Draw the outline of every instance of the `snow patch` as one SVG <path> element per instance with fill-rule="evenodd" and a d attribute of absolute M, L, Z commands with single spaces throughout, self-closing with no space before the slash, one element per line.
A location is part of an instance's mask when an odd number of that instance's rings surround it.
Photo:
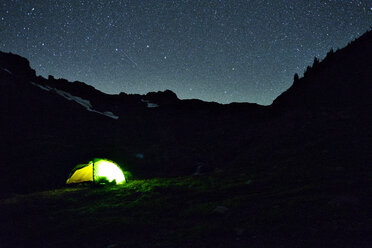
<path fill-rule="evenodd" d="M 113 119 L 119 119 L 119 116 L 117 116 L 111 112 L 109 111 L 101 112 L 94 109 L 93 109 L 91 104 L 90 101 L 77 96 L 74 96 L 69 93 L 58 89 L 52 88 L 48 86 L 44 86 L 37 84 L 33 82 L 30 82 L 31 84 L 40 88 L 47 91 L 51 91 L 51 90 L 55 92 L 59 95 L 70 101 L 73 101 L 81 105 L 87 109 L 88 111 L 104 115 Z"/>
<path fill-rule="evenodd" d="M 119 117 L 114 114 L 113 113 L 109 111 L 106 111 L 102 113 L 102 114 L 112 118 L 114 119 L 118 119 Z"/>
<path fill-rule="evenodd" d="M 93 111 L 92 106 L 89 100 L 86 100 L 80 97 L 71 95 L 70 93 L 61 90 L 55 89 L 54 90 L 55 92 L 68 100 L 71 100 L 76 102 L 84 107 L 89 111 Z"/>
<path fill-rule="evenodd" d="M 67 92 L 61 90 L 55 89 L 56 93 L 62 96 L 68 100 L 72 100 L 86 108 L 88 111 L 98 113 L 114 119 L 118 119 L 120 117 L 115 115 L 113 113 L 108 111 L 104 112 L 101 112 L 93 109 L 91 104 L 90 101 L 77 96 L 74 96 Z"/>
<path fill-rule="evenodd" d="M 31 84 L 40 88 L 46 91 L 50 91 L 52 88 L 48 86 L 44 86 L 37 84 L 33 82 L 30 82 Z"/>
<path fill-rule="evenodd" d="M 160 106 L 157 104 L 148 102 L 147 104 L 147 108 L 155 108 Z"/>
<path fill-rule="evenodd" d="M 141 102 L 147 103 L 147 108 L 154 108 L 159 107 L 159 105 L 155 103 L 151 103 L 149 100 L 141 99 Z"/>
<path fill-rule="evenodd" d="M 13 74 L 11 71 L 5 68 L 1 68 L 0 66 L 0 69 L 10 74 Z"/>

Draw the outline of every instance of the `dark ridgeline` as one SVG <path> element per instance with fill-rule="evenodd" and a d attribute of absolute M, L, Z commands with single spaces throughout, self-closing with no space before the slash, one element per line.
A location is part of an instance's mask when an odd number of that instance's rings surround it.
<path fill-rule="evenodd" d="M 0 184 L 2 194 L 62 187 L 71 168 L 76 164 L 88 161 L 93 157 L 108 157 L 122 164 L 137 178 L 192 175 L 199 165 L 203 164 L 203 172 L 210 173 L 222 170 L 229 174 L 240 173 L 261 173 L 270 175 L 273 183 L 300 184 L 318 180 L 325 184 L 342 181 L 347 183 L 338 186 L 350 189 L 371 186 L 371 158 L 372 60 L 372 32 L 369 31 L 343 49 L 329 52 L 323 62 L 315 58 L 312 66 L 307 68 L 302 79 L 295 73 L 293 85 L 276 99 L 271 106 L 243 103 L 234 103 L 225 105 L 197 100 L 181 100 L 171 91 L 159 92 L 142 95 L 120 93 L 116 95 L 105 94 L 82 82 L 70 82 L 50 76 L 46 79 L 36 75 L 25 58 L 8 53 L 0 53 L 0 114 L 2 147 L 1 151 Z M 88 110 L 82 105 L 61 96 L 62 91 L 89 101 L 93 109 L 102 113 L 108 110 L 120 118 L 116 120 Z"/>

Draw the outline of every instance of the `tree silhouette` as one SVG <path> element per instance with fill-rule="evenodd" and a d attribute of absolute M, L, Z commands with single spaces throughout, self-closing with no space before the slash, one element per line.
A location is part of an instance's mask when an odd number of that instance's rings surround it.
<path fill-rule="evenodd" d="M 311 66 L 307 66 L 307 67 L 304 73 L 304 77 L 306 77 L 310 75 L 312 68 Z"/>
<path fill-rule="evenodd" d="M 316 68 L 319 64 L 319 59 L 316 57 L 314 57 L 313 66 L 311 67 Z"/>
<path fill-rule="evenodd" d="M 296 72 L 294 75 L 294 83 L 298 82 L 299 80 L 299 76 Z"/>

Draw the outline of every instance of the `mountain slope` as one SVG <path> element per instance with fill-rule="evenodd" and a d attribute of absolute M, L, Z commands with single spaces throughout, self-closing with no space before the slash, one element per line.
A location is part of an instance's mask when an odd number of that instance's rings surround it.
<path fill-rule="evenodd" d="M 298 108 L 316 110 L 316 109 L 337 108 L 341 109 L 362 106 L 371 104 L 370 97 L 372 93 L 371 85 L 372 71 L 372 51 L 371 47 L 372 33 L 370 30 L 341 50 L 334 52 L 330 51 L 324 60 L 320 62 L 315 57 L 313 67 L 309 66 L 305 72 L 303 78 L 296 80 L 290 88 L 274 100 L 273 107 L 287 109 Z"/>

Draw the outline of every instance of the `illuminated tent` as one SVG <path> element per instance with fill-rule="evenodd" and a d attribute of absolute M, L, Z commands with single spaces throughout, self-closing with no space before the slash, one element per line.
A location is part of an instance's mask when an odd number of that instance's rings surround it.
<path fill-rule="evenodd" d="M 122 171 L 116 163 L 112 161 L 104 159 L 95 159 L 86 164 L 80 164 L 76 166 L 71 172 L 66 182 L 68 184 L 81 183 L 85 182 L 89 182 L 101 184 L 101 183 L 116 184 L 121 184 L 125 183 L 125 179 L 124 175 Z"/>

